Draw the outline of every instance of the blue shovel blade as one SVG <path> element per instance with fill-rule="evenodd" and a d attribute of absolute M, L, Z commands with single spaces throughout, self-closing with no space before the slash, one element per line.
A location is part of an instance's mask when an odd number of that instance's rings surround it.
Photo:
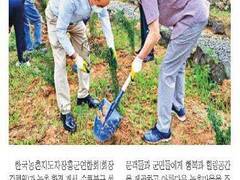
<path fill-rule="evenodd" d="M 97 141 L 102 142 L 104 142 L 112 138 L 112 137 L 116 130 L 119 126 L 121 118 L 122 118 L 118 112 L 116 111 L 118 110 L 114 110 L 110 117 L 107 119 L 105 119 L 105 122 L 102 122 L 100 118 L 97 115 L 95 118 L 93 130 L 94 135 Z M 103 107 L 105 107 L 108 113 L 109 107 L 110 109 L 111 104 L 107 99 L 103 99 L 100 103 L 99 107 L 99 111 L 103 112 Z"/>

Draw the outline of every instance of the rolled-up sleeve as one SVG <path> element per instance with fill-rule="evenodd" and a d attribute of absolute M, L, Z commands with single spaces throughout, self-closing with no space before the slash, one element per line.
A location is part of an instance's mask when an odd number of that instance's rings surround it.
<path fill-rule="evenodd" d="M 69 25 L 71 21 L 72 16 L 75 9 L 75 5 L 73 4 L 71 0 L 63 0 L 63 4 L 62 2 L 59 8 L 59 13 L 56 27 L 56 31 L 57 37 L 62 46 L 66 52 L 69 56 L 73 55 L 75 52 L 74 48 L 71 43 L 71 42 L 67 34 L 67 30 Z"/>
<path fill-rule="evenodd" d="M 102 12 L 98 14 L 99 19 L 100 19 L 104 35 L 106 39 L 108 47 L 115 49 L 114 40 L 114 38 L 111 26 L 109 14 L 107 10 L 107 8 L 104 8 Z"/>
<path fill-rule="evenodd" d="M 157 0 L 141 0 L 141 4 L 143 8 L 146 20 L 148 25 L 150 24 L 154 21 L 158 19 L 159 19 L 159 15 L 158 2 Z"/>

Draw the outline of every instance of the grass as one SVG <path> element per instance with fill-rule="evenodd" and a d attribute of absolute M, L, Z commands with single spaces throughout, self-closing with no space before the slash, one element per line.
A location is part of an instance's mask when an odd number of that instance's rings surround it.
<path fill-rule="evenodd" d="M 188 79 L 186 86 L 187 86 L 187 95 L 194 96 L 199 96 L 203 103 L 208 104 L 208 120 L 210 121 L 215 132 L 216 139 L 216 143 L 220 145 L 225 144 L 230 144 L 231 138 L 231 124 L 227 124 L 227 127 L 223 128 L 224 119 L 220 114 L 219 112 L 222 111 L 228 113 L 230 113 L 230 106 L 226 107 L 222 98 L 212 101 L 211 94 L 211 92 L 219 92 L 219 88 L 218 85 L 212 82 L 209 77 L 209 66 L 207 65 L 202 66 L 198 65 L 194 65 L 187 75 L 187 79 Z"/>
<path fill-rule="evenodd" d="M 14 67 L 17 60 L 15 49 L 15 40 L 13 34 L 10 37 L 10 60 L 9 64 L 10 68 L 10 116 L 9 125 L 11 130 L 10 135 L 10 143 L 13 144 L 76 144 L 97 144 L 92 133 L 93 119 L 95 118 L 96 110 L 90 109 L 85 105 L 80 107 L 76 105 L 77 81 L 77 75 L 72 72 L 70 64 L 67 66 L 71 92 L 72 111 L 77 123 L 78 129 L 75 134 L 70 135 L 65 132 L 62 127 L 62 123 L 59 119 L 59 115 L 54 92 L 46 95 L 45 91 L 49 89 L 54 91 L 53 69 L 53 57 L 50 49 L 46 54 L 41 54 L 37 53 L 33 54 L 30 68 L 25 67 L 21 68 Z M 156 55 L 156 61 L 145 65 L 143 71 L 137 76 L 135 81 L 131 84 L 123 98 L 121 104 L 121 113 L 125 118 L 124 120 L 127 124 L 126 140 L 123 136 L 119 144 L 128 144 L 128 138 L 131 144 L 144 144 L 139 137 L 139 131 L 143 132 L 151 127 L 156 123 L 157 115 L 156 111 L 157 95 L 157 88 L 159 72 L 159 66 L 162 60 L 162 55 Z M 197 133 L 199 129 L 206 128 L 209 121 L 208 119 L 219 119 L 219 112 L 225 113 L 217 104 L 210 103 L 211 91 L 218 90 L 218 85 L 211 82 L 208 75 L 209 69 L 207 66 L 195 66 L 187 68 L 186 77 L 186 96 L 193 98 L 198 97 L 205 105 L 213 107 L 209 113 L 209 118 L 204 119 L 202 123 L 198 123 L 197 129 L 194 129 L 193 133 Z M 97 37 L 103 37 L 101 29 L 93 28 L 94 24 L 98 23 L 98 19 L 95 17 L 89 22 L 92 44 L 91 59 L 95 67 L 101 64 L 106 64 L 107 69 L 98 69 L 98 71 L 102 71 L 100 75 L 91 77 L 91 94 L 99 99 L 106 97 L 106 95 L 111 102 L 114 96 L 114 91 L 111 85 L 112 81 L 111 73 L 108 62 L 106 58 L 107 52 L 106 44 L 102 45 L 97 43 Z M 113 23 L 113 30 L 117 52 L 124 51 L 127 55 L 121 59 L 123 63 L 117 66 L 117 71 L 124 69 L 126 64 L 131 62 L 134 58 L 132 54 L 136 47 L 140 46 L 139 30 L 134 28 L 134 34 L 131 29 L 126 31 L 123 27 L 127 24 L 135 25 L 135 21 L 130 21 L 125 24 L 117 25 L 115 20 Z M 221 133 L 217 133 L 216 143 L 228 143 L 229 133 L 224 131 L 223 139 L 220 139 Z M 180 132 L 182 138 L 181 143 L 187 144 L 189 140 L 187 134 Z M 217 125 L 213 123 L 217 121 L 212 120 L 213 126 L 217 132 Z M 184 123 L 178 125 L 184 127 Z M 122 80 L 118 82 L 122 84 Z M 133 37 L 128 36 L 133 34 Z"/>
<path fill-rule="evenodd" d="M 215 7 L 211 7 L 210 12 L 210 17 L 211 17 L 216 20 L 223 22 L 225 29 L 227 35 L 230 36 L 231 34 L 231 12 L 227 11 L 223 11 L 218 9 Z"/>
<path fill-rule="evenodd" d="M 213 90 L 217 88 L 217 84 L 214 83 L 210 80 L 209 75 L 209 66 L 207 65 L 201 66 L 203 65 L 194 65 L 193 68 L 189 69 L 187 76 L 186 90 L 186 94 L 192 96 L 200 96 L 201 100 L 205 103 L 208 103 L 211 92 Z"/>
<path fill-rule="evenodd" d="M 231 16 L 231 12 L 227 11 L 221 11 L 215 7 L 211 7 L 210 11 L 210 15 L 211 15 L 215 17 L 217 17 L 225 22 L 229 22 L 230 23 Z"/>

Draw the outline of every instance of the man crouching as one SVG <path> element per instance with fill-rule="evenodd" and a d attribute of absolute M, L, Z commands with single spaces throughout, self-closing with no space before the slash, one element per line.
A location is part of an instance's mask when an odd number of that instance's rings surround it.
<path fill-rule="evenodd" d="M 64 128 L 70 132 L 75 132 L 77 127 L 71 111 L 70 91 L 68 82 L 67 78 L 66 63 L 66 54 L 77 64 L 78 69 L 79 91 L 78 89 L 77 104 L 80 105 L 86 102 L 91 108 L 95 108 L 98 106 L 99 102 L 91 97 L 89 94 L 90 74 L 89 75 L 90 67 L 90 58 L 89 53 L 90 53 L 86 31 L 86 27 L 83 22 L 84 18 L 89 17 L 92 11 L 98 11 L 109 4 L 109 0 L 50 0 L 47 7 L 45 11 L 47 22 L 49 39 L 51 46 L 53 54 L 55 67 L 54 70 L 54 77 L 57 100 L 58 106 L 60 110 L 61 114 L 61 119 L 63 122 Z"/>

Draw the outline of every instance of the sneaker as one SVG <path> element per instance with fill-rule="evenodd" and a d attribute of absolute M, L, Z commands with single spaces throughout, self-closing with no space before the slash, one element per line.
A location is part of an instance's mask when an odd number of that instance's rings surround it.
<path fill-rule="evenodd" d="M 176 115 L 179 120 L 183 122 L 184 121 L 186 120 L 186 114 L 185 116 L 186 112 L 185 114 L 185 110 L 186 109 L 182 108 L 178 111 L 175 107 L 176 106 L 172 106 L 172 112 Z"/>
<path fill-rule="evenodd" d="M 93 98 L 89 95 L 87 97 L 83 98 L 77 98 L 77 105 L 81 105 L 85 103 L 87 103 L 90 108 L 97 108 L 98 107 L 100 102 L 97 100 Z"/>
<path fill-rule="evenodd" d="M 29 57 L 26 57 L 22 62 L 18 61 L 16 64 L 17 67 L 21 67 L 25 66 L 30 67 L 31 66 Z"/>
<path fill-rule="evenodd" d="M 34 47 L 34 51 L 42 53 L 47 53 L 48 49 L 44 46 L 46 45 L 42 43 L 43 44 L 37 45 L 39 46 Z"/>
<path fill-rule="evenodd" d="M 76 132 L 77 126 L 73 117 L 71 113 L 66 113 L 68 114 L 63 115 L 65 114 L 61 114 L 61 121 L 62 119 L 64 129 L 72 133 Z"/>
<path fill-rule="evenodd" d="M 149 143 L 154 144 L 161 142 L 167 142 L 171 140 L 171 133 L 170 129 L 168 133 L 164 133 L 159 131 L 156 126 L 155 127 L 151 129 L 144 134 L 144 138 L 143 138 L 145 142 Z"/>

